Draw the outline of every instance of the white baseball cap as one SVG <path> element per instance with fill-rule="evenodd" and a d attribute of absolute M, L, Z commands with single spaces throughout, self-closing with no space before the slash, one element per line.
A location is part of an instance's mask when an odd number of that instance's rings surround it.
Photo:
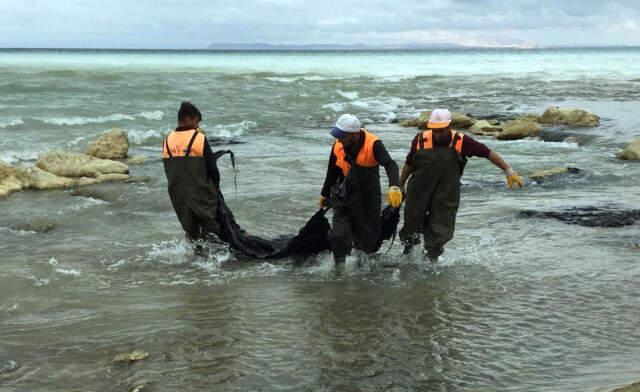
<path fill-rule="evenodd" d="M 354 133 L 359 132 L 361 128 L 361 124 L 359 120 L 355 115 L 349 114 L 342 114 L 338 119 L 335 124 L 335 126 L 331 129 L 330 133 L 334 138 L 340 139 L 346 136 L 350 133 Z"/>
<path fill-rule="evenodd" d="M 448 109 L 440 108 L 436 108 L 431 112 L 430 117 L 427 124 L 427 128 L 430 129 L 445 128 L 449 126 L 451 122 L 451 114 Z"/>

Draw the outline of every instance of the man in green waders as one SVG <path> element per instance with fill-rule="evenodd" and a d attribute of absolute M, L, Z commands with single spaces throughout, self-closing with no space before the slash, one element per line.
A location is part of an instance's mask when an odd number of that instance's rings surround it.
<path fill-rule="evenodd" d="M 203 132 L 199 132 L 199 123 L 202 117 L 197 107 L 189 102 L 182 102 L 178 115 L 178 127 L 165 138 L 163 145 L 163 161 L 165 172 L 168 182 L 168 191 L 172 204 L 183 229 L 188 239 L 192 241 L 210 239 L 213 234 L 217 234 L 219 227 L 216 219 L 217 209 L 217 201 L 220 177 L 212 151 Z M 196 248 L 196 253 L 203 250 L 199 244 Z"/>
<path fill-rule="evenodd" d="M 329 200 L 334 209 L 331 229 L 329 235 L 335 262 L 343 262 L 354 247 L 367 253 L 375 252 L 381 228 L 381 193 L 379 169 L 380 164 L 385 168 L 389 185 L 387 200 L 392 207 L 397 208 L 402 204 L 402 194 L 399 186 L 399 172 L 397 164 L 389 155 L 381 140 L 367 130 L 361 128 L 360 122 L 356 116 L 349 114 L 342 114 L 330 132 L 337 139 L 331 150 L 327 172 L 319 203 L 320 207 L 324 207 Z"/>
<path fill-rule="evenodd" d="M 434 262 L 444 251 L 444 245 L 453 237 L 457 212 L 460 198 L 460 181 L 467 158 L 475 156 L 486 158 L 501 169 L 505 174 L 508 186 L 513 190 L 515 185 L 523 187 L 520 176 L 507 164 L 497 152 L 491 150 L 485 145 L 450 128 L 451 115 L 448 109 L 434 109 L 430 115 L 426 131 L 418 133 L 413 140 L 402 171 L 400 183 L 402 190 L 409 177 L 405 201 L 404 218 L 404 226 L 400 232 L 400 238 L 405 246 L 404 253 L 409 254 L 412 247 L 420 242 L 420 231 L 423 236 L 426 256 Z"/>

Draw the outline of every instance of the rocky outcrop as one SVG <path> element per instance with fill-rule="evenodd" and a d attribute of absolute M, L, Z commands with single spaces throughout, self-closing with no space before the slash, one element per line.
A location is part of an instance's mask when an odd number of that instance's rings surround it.
<path fill-rule="evenodd" d="M 475 122 L 475 120 L 464 114 L 456 112 L 451 112 L 452 116 L 451 127 L 455 129 L 466 129 L 472 126 Z M 405 127 L 416 127 L 422 129 L 426 129 L 427 127 L 429 117 L 431 113 L 430 111 L 426 111 L 421 113 L 419 117 L 405 120 L 400 123 L 400 126 Z"/>
<path fill-rule="evenodd" d="M 494 136 L 500 133 L 503 129 L 499 126 L 493 125 L 487 120 L 479 120 L 474 123 L 474 125 L 468 129 L 469 132 L 478 135 L 487 135 Z"/>
<path fill-rule="evenodd" d="M 582 170 L 574 167 L 557 167 L 549 169 L 538 171 L 532 173 L 528 175 L 529 178 L 538 183 L 540 183 L 548 179 L 559 176 L 565 174 L 577 174 L 582 173 Z"/>
<path fill-rule="evenodd" d="M 109 174 L 113 173 L 122 174 L 128 174 L 129 170 L 128 166 L 124 163 L 98 158 L 84 154 L 57 151 L 46 153 L 40 156 L 37 161 L 36 166 L 41 169 L 59 176 L 70 177 L 97 177 L 102 174 Z"/>
<path fill-rule="evenodd" d="M 498 140 L 515 140 L 520 139 L 531 136 L 536 135 L 542 128 L 539 123 L 528 121 L 522 121 L 512 120 L 505 123 L 501 133 L 496 136 Z"/>
<path fill-rule="evenodd" d="M 52 189 L 60 189 L 70 187 L 75 183 L 73 179 L 61 177 L 46 172 L 36 167 L 14 167 L 0 162 L 0 196 L 5 196 L 12 192 L 20 191 L 26 189 L 37 189 L 41 190 Z"/>
<path fill-rule="evenodd" d="M 553 218 L 561 221 L 565 223 L 589 227 L 621 227 L 640 223 L 640 210 L 629 210 L 619 209 L 615 207 L 578 207 L 560 211 L 539 211 L 529 210 L 521 211 L 519 216 L 525 218 Z"/>
<path fill-rule="evenodd" d="M 624 149 L 617 154 L 618 158 L 625 160 L 640 160 L 640 139 L 636 139 Z"/>
<path fill-rule="evenodd" d="M 558 107 L 549 107 L 540 118 L 540 123 L 545 124 L 563 124 L 576 127 L 594 127 L 599 125 L 599 116 L 580 109 L 562 109 Z"/>
<path fill-rule="evenodd" d="M 118 128 L 116 128 L 104 133 L 96 140 L 88 144 L 86 151 L 87 154 L 98 158 L 109 159 L 123 159 L 127 157 L 129 146 L 128 136 L 124 131 Z"/>

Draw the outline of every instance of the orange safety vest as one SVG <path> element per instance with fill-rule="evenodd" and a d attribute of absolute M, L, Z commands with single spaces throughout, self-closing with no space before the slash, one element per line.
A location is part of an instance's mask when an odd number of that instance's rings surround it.
<path fill-rule="evenodd" d="M 163 159 L 188 156 L 193 157 L 203 157 L 204 155 L 205 135 L 202 133 L 195 130 L 190 130 L 186 131 L 173 131 L 168 135 L 163 144 Z"/>
<path fill-rule="evenodd" d="M 363 167 L 374 167 L 379 165 L 374 156 L 374 151 L 373 144 L 380 139 L 363 128 L 363 131 L 365 135 L 365 139 L 356 159 L 356 164 Z M 334 143 L 333 153 L 336 157 L 336 165 L 341 169 L 344 176 L 346 177 L 350 170 L 351 166 L 346 159 L 346 153 L 343 145 L 339 140 Z"/>
<path fill-rule="evenodd" d="M 432 130 L 428 130 L 423 132 L 421 136 L 416 143 L 416 150 L 423 149 L 432 149 L 433 147 Z M 449 147 L 454 147 L 458 154 L 462 155 L 462 146 L 463 142 L 464 134 L 451 130 L 451 141 Z"/>

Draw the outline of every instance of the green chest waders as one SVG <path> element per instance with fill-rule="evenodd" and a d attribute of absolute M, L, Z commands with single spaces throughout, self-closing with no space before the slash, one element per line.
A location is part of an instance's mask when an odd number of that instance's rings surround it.
<path fill-rule="evenodd" d="M 424 247 L 430 258 L 435 259 L 444 251 L 443 247 L 453 236 L 457 211 L 459 206 L 460 194 L 460 182 L 464 161 L 460 155 L 452 147 L 436 147 L 429 149 L 419 149 L 414 156 L 411 166 L 411 176 L 408 183 L 404 212 L 404 226 L 400 232 L 400 239 L 406 245 L 412 245 L 419 242 L 419 233 L 422 232 L 424 239 Z"/>
<path fill-rule="evenodd" d="M 352 246 L 367 253 L 375 252 L 380 231 L 381 196 L 379 166 L 371 167 L 364 167 L 352 164 L 349 172 L 342 187 L 348 189 L 348 202 L 338 203 L 333 203 L 334 207 L 332 226 L 329 236 L 332 246 L 332 251 L 337 260 L 351 254 Z"/>
<path fill-rule="evenodd" d="M 180 156 L 163 159 L 164 168 L 168 183 L 168 192 L 174 209 L 184 231 L 190 240 L 205 239 L 208 234 L 218 234 L 217 213 L 217 193 L 213 184 L 207 175 L 204 157 Z"/>

